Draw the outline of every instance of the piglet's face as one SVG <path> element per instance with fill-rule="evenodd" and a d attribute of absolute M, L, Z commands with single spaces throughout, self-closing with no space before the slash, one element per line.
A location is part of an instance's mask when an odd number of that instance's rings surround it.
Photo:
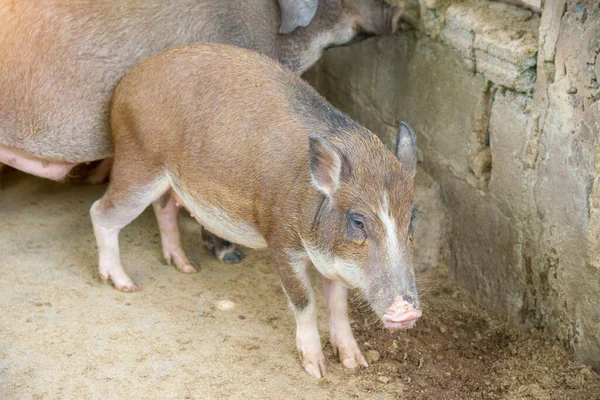
<path fill-rule="evenodd" d="M 335 143 L 339 138 L 311 137 L 310 149 L 312 182 L 323 195 L 322 202 L 315 218 L 316 245 L 304 243 L 316 268 L 327 278 L 340 280 L 349 286 L 359 288 L 373 309 L 388 328 L 409 328 L 421 316 L 412 261 L 413 240 L 412 235 L 414 180 L 416 168 L 416 138 L 408 125 L 401 125 L 396 154 L 391 153 L 373 134 L 353 135 L 352 143 Z"/>

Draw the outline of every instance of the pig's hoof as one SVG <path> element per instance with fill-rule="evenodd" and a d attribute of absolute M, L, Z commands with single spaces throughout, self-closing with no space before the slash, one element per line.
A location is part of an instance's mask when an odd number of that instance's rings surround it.
<path fill-rule="evenodd" d="M 323 353 L 321 352 L 318 354 L 303 354 L 299 350 L 299 355 L 302 361 L 303 366 L 306 372 L 311 375 L 317 378 L 321 378 L 326 374 L 325 359 Z"/>
<path fill-rule="evenodd" d="M 245 255 L 239 250 L 234 245 L 229 242 L 225 241 L 220 246 L 216 246 L 213 242 L 206 240 L 204 244 L 208 251 L 213 255 L 220 261 L 227 264 L 237 264 L 241 262 Z"/>
<path fill-rule="evenodd" d="M 200 268 L 193 263 L 189 261 L 184 252 L 181 248 L 177 248 L 171 251 L 163 249 L 163 253 L 166 263 L 170 265 L 174 263 L 176 267 L 180 272 L 189 274 L 198 272 Z"/>
<path fill-rule="evenodd" d="M 228 264 L 236 264 L 240 263 L 243 259 L 244 255 L 242 252 L 237 249 L 234 248 L 222 254 L 220 261 L 221 261 Z"/>
<path fill-rule="evenodd" d="M 126 292 L 135 292 L 139 290 L 138 286 L 134 284 L 132 280 L 128 278 L 126 279 L 115 279 L 108 274 L 102 274 L 101 272 L 100 276 L 103 282 L 108 284 L 111 280 L 115 288 L 121 291 Z"/>
<path fill-rule="evenodd" d="M 360 349 L 353 336 L 351 336 L 345 340 L 334 334 L 331 339 L 331 343 L 334 353 L 339 355 L 340 362 L 347 368 L 353 369 L 359 367 L 359 366 L 368 367 L 368 364 L 362 354 Z"/>
<path fill-rule="evenodd" d="M 341 363 L 347 368 L 353 369 L 359 367 L 359 366 L 368 367 L 368 364 L 365 359 L 361 353 L 359 349 L 357 349 L 356 352 L 346 351 L 340 351 L 339 355 Z"/>
<path fill-rule="evenodd" d="M 189 274 L 198 272 L 200 268 L 198 267 L 194 264 L 190 262 L 181 265 L 177 265 L 177 268 L 180 272 Z"/>
<path fill-rule="evenodd" d="M 139 287 L 132 282 L 129 283 L 124 285 L 119 285 L 115 284 L 115 287 L 119 290 L 125 292 L 134 292 L 139 291 Z"/>
<path fill-rule="evenodd" d="M 115 287 L 119 290 L 123 292 L 135 292 L 139 290 L 138 286 L 134 284 L 132 280 L 128 278 L 124 279 L 116 279 L 113 277 L 111 277 L 111 281 L 112 280 Z"/>

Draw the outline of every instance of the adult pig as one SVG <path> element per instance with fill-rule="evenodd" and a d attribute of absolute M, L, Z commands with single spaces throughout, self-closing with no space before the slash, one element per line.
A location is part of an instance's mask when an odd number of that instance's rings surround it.
<path fill-rule="evenodd" d="M 358 288 L 388 328 L 410 328 L 421 315 L 412 264 L 412 226 L 414 182 L 417 161 L 415 132 L 401 122 L 395 155 L 375 135 L 327 103 L 309 85 L 276 62 L 253 51 L 217 44 L 199 44 L 166 51 L 150 58 L 133 68 L 118 85 L 112 103 L 111 124 L 115 147 L 114 166 L 107 192 L 90 210 L 99 252 L 99 273 L 105 281 L 111 280 L 119 290 L 130 291 L 138 289 L 120 265 L 118 232 L 152 203 L 158 220 L 164 256 L 184 268 L 190 263 L 181 247 L 177 222 L 178 203 L 183 206 L 208 230 L 232 242 L 259 249 L 268 247 L 278 269 L 284 290 L 295 314 L 297 347 L 306 371 L 319 378 L 326 372 L 316 321 L 316 309 L 307 269 L 312 265 L 322 274 L 330 318 L 331 343 L 345 366 L 367 365 L 352 334 L 347 311 L 347 287 Z"/>
<path fill-rule="evenodd" d="M 113 149 L 109 131 L 108 111 L 111 96 L 117 83 L 132 66 L 151 55 L 178 45 L 196 42 L 215 42 L 231 44 L 256 50 L 278 60 L 299 75 L 320 58 L 325 48 L 346 43 L 368 34 L 383 34 L 395 31 L 401 9 L 388 7 L 380 0 L 138 0 L 83 0 L 73 1 L 51 0 L 0 0 L 0 136 L 0 162 L 32 174 L 59 181 L 78 163 L 104 159 L 112 155 Z M 236 262 L 238 256 L 231 247 L 212 235 L 204 235 L 221 260 Z M 110 162 L 104 162 L 91 180 L 102 181 L 110 168 Z"/>
<path fill-rule="evenodd" d="M 299 75 L 318 60 L 325 48 L 347 43 L 362 31 L 379 34 L 393 32 L 399 13 L 377 0 L 306 0 L 300 1 L 280 0 L 286 12 L 281 20 L 279 4 L 274 0 L 132 0 L 90 0 L 70 1 L 48 0 L 0 0 L 0 48 L 2 52 L 0 63 L 0 148 L 0 161 L 31 173 L 53 179 L 61 179 L 72 164 L 102 159 L 111 156 L 113 151 L 108 126 L 109 103 L 115 86 L 128 69 L 148 56 L 178 45 L 195 42 L 212 42 L 225 43 L 256 50 L 278 60 Z M 53 161 L 64 168 L 53 168 Z M 6 155 L 12 150 L 16 153 L 12 157 Z M 289 34 L 279 34 L 280 28 Z"/>

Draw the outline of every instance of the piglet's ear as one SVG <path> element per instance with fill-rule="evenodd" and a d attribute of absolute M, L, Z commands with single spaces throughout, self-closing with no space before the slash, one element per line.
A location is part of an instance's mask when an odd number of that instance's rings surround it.
<path fill-rule="evenodd" d="M 312 182 L 319 191 L 331 198 L 340 187 L 343 160 L 341 155 L 331 142 L 319 135 L 311 135 L 309 139 L 310 146 L 309 149 L 309 155 L 311 178 Z"/>
<path fill-rule="evenodd" d="M 290 33 L 299 26 L 305 27 L 310 23 L 314 16 L 315 16 L 318 4 L 318 0 L 278 0 L 281 12 L 281 19 L 280 34 L 288 34 Z"/>
<path fill-rule="evenodd" d="M 413 177 L 416 175 L 417 167 L 417 149 L 416 134 L 409 124 L 400 120 L 399 124 L 396 151 L 396 155 L 403 167 L 403 170 L 408 174 Z"/>

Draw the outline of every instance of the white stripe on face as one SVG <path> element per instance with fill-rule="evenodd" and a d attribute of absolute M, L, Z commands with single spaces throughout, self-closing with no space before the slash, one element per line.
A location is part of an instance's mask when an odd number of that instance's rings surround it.
<path fill-rule="evenodd" d="M 401 250 L 398 241 L 398 234 L 396 224 L 391 212 L 389 205 L 389 200 L 387 192 L 384 193 L 379 213 L 379 216 L 385 228 L 386 233 L 387 253 L 387 259 L 388 265 L 392 267 L 400 265 L 401 259 Z"/>

